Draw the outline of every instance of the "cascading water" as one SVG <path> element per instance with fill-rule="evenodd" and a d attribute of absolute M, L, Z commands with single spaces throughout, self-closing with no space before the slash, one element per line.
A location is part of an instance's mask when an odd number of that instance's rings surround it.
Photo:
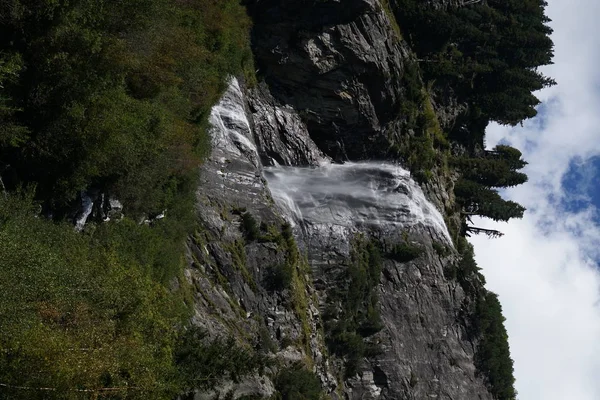
<path fill-rule="evenodd" d="M 411 179 L 408 171 L 393 163 L 369 162 L 334 164 L 324 162 L 318 167 L 300 167 L 274 166 L 263 169 L 245 108 L 245 98 L 237 80 L 232 77 L 228 89 L 218 104 L 213 107 L 210 117 L 213 150 L 212 159 L 222 180 L 222 188 L 230 187 L 230 196 L 244 193 L 260 202 L 259 189 L 264 187 L 260 177 L 262 171 L 273 198 L 291 222 L 309 229 L 316 237 L 337 230 L 337 236 L 344 236 L 354 229 L 377 227 L 382 230 L 410 227 L 420 225 L 432 228 L 451 243 L 442 215 L 426 198 L 418 184 Z"/>
<path fill-rule="evenodd" d="M 81 209 L 76 219 L 75 227 L 76 231 L 82 231 L 89 216 L 92 212 L 94 202 L 90 196 L 83 190 L 81 193 Z"/>
<path fill-rule="evenodd" d="M 451 242 L 442 215 L 426 198 L 420 187 L 411 179 L 408 171 L 395 164 L 370 162 L 356 163 L 349 162 L 344 164 L 332 164 L 315 168 L 285 167 L 270 167 L 265 169 L 265 175 L 274 198 L 278 205 L 289 213 L 297 224 L 342 226 L 346 228 L 376 226 L 380 227 L 391 226 L 409 227 L 420 224 L 430 227 L 441 233 Z"/>
<path fill-rule="evenodd" d="M 211 132 L 213 145 L 214 148 L 232 155 L 241 156 L 242 154 L 251 160 L 256 163 L 258 159 L 258 155 L 256 147 L 250 138 L 252 137 L 250 125 L 244 108 L 245 100 L 237 79 L 233 78 L 229 82 L 229 87 L 217 105 L 213 106 L 209 119 L 212 128 Z"/>

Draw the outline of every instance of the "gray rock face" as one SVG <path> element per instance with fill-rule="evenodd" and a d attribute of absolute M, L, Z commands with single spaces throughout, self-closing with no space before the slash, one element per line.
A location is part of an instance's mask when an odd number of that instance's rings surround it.
<path fill-rule="evenodd" d="M 241 344 L 254 347 L 286 363 L 310 358 L 325 385 L 337 386 L 322 355 L 323 339 L 318 329 L 319 317 L 318 308 L 312 303 L 315 293 L 310 282 L 294 293 L 290 290 L 271 290 L 267 282 L 271 268 L 283 265 L 290 256 L 291 249 L 282 247 L 274 238 L 259 240 L 247 238 L 244 232 L 242 214 L 248 213 L 257 224 L 262 224 L 277 232 L 284 221 L 275 206 L 262 174 L 262 166 L 246 111 L 247 101 L 237 81 L 233 79 L 222 99 L 212 110 L 210 121 L 212 127 L 213 150 L 210 159 L 200 169 L 200 183 L 197 193 L 197 210 L 201 229 L 190 238 L 188 245 L 189 267 L 186 271 L 187 280 L 195 287 L 195 312 L 193 323 L 206 329 L 210 336 L 235 336 Z M 233 390 L 235 397 L 252 394 L 269 397 L 272 393 L 273 385 L 269 377 L 265 375 L 246 379 L 239 386 L 226 381 L 216 390 L 224 393 Z M 306 302 L 305 309 L 295 308 L 293 296 L 302 296 Z M 212 398 L 215 393 L 199 393 L 196 399 Z M 261 231 L 261 235 L 268 236 L 269 232 Z M 292 266 L 298 267 L 299 260 Z M 307 281 L 302 276 L 299 281 Z"/>
<path fill-rule="evenodd" d="M 318 165 L 330 162 L 330 158 L 324 155 L 310 137 L 306 126 L 297 113 L 290 105 L 282 106 L 270 93 L 268 87 L 263 84 L 250 92 L 248 97 L 254 136 L 257 144 L 263 165 Z"/>
<path fill-rule="evenodd" d="M 422 245 L 425 251 L 417 260 L 404 263 L 387 260 L 384 264 L 384 269 L 379 290 L 382 317 L 385 328 L 377 335 L 384 353 L 365 362 L 365 370 L 379 379 L 374 383 L 381 388 L 381 398 L 422 399 L 430 398 L 441 399 L 492 399 L 482 381 L 476 376 L 473 362 L 474 346 L 466 338 L 465 328 L 460 322 L 459 316 L 464 294 L 459 286 L 445 280 L 443 272 L 444 268 L 454 261 L 452 256 L 441 257 L 433 248 L 433 241 L 438 240 L 430 230 L 419 228 L 409 230 L 409 240 Z"/>
<path fill-rule="evenodd" d="M 370 163 L 335 167 L 346 177 L 340 177 L 338 172 L 276 168 L 276 173 L 268 171 L 270 187 L 282 209 L 291 210 L 289 217 L 296 222 L 296 233 L 308 257 L 323 310 L 330 306 L 329 293 L 346 284 L 338 278 L 351 264 L 354 239 L 361 236 L 374 239 L 383 244 L 384 251 L 399 243 L 411 243 L 419 246 L 423 252 L 415 260 L 400 262 L 384 257 L 383 272 L 377 288 L 381 317 L 384 328 L 368 340 L 377 343 L 383 353 L 363 360 L 357 375 L 344 382 L 346 397 L 352 399 L 377 398 L 402 399 L 446 398 L 457 399 L 491 399 L 482 381 L 476 377 L 473 362 L 474 346 L 465 339 L 466 333 L 459 316 L 465 296 L 461 288 L 444 277 L 444 268 L 456 261 L 440 215 L 429 209 L 434 207 L 425 200 L 419 188 L 399 170 L 390 165 Z M 312 177 L 313 185 L 298 179 L 299 170 L 301 178 Z M 289 180 L 289 186 L 282 185 L 281 179 Z"/>
<path fill-rule="evenodd" d="M 302 114 L 311 136 L 323 151 L 336 159 L 380 158 L 386 151 L 386 143 L 382 128 L 398 115 L 403 95 L 403 78 L 404 61 L 409 54 L 379 2 L 374 0 L 346 0 L 313 2 L 285 1 L 251 1 L 249 7 L 254 20 L 255 57 L 260 70 L 278 100 L 293 107 Z"/>
<path fill-rule="evenodd" d="M 337 177 L 338 183 L 355 182 L 356 188 L 328 197 L 328 185 L 317 175 L 281 188 L 273 178 L 288 166 L 319 168 L 335 160 L 381 159 L 386 153 L 390 126 L 397 126 L 404 94 L 403 73 L 409 53 L 378 0 L 248 0 L 254 23 L 254 52 L 264 83 L 247 91 L 234 80 L 211 116 L 214 143 L 212 155 L 202 168 L 196 203 L 202 229 L 189 240 L 189 267 L 185 273 L 195 288 L 195 323 L 206 328 L 211 335 L 233 334 L 241 342 L 266 352 L 284 363 L 307 359 L 332 398 L 361 399 L 422 399 L 487 400 L 493 399 L 474 369 L 474 344 L 467 339 L 461 311 L 468 300 L 459 285 L 444 278 L 444 271 L 456 262 L 456 255 L 439 221 L 435 224 L 411 216 L 411 210 L 393 203 L 380 206 L 367 190 L 397 191 L 387 202 L 401 195 L 413 198 L 422 192 L 410 184 L 372 185 L 362 171 Z M 348 284 L 339 278 L 351 265 L 355 237 L 371 238 L 381 243 L 385 252 L 397 243 L 411 243 L 422 248 L 419 257 L 405 263 L 384 257 L 383 270 L 376 288 L 383 329 L 366 340 L 381 347 L 382 352 L 360 360 L 356 375 L 343 380 L 343 359 L 326 351 L 322 315 L 331 302 L 332 289 Z M 225 381 L 219 391 L 234 390 L 234 397 L 252 394 L 268 396 L 275 390 L 269 377 L 276 373 L 275 368 L 265 376 L 250 377 L 238 385 Z M 287 263 L 293 255 L 298 276 L 292 288 L 276 291 L 268 285 L 272 268 Z M 453 200 L 443 185 L 433 183 L 422 190 L 439 212 Z M 293 232 L 298 245 L 295 253 L 272 236 L 286 219 L 294 224 Z M 252 214 L 265 240 L 249 239 L 244 231 L 244 213 Z M 448 127 L 455 116 L 455 108 L 438 108 L 441 126 Z M 286 204 L 280 191 L 298 190 L 301 198 L 290 195 Z M 384 213 L 393 223 L 374 223 Z M 311 194 L 321 181 L 321 194 Z M 197 393 L 198 400 L 208 394 Z"/>

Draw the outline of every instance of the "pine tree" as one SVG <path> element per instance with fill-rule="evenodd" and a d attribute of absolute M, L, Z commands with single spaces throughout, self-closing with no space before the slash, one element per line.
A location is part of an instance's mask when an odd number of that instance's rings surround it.
<path fill-rule="evenodd" d="M 472 215 L 478 215 L 489 218 L 495 221 L 507 221 L 513 218 L 522 218 L 525 208 L 516 202 L 504 200 L 496 190 L 491 189 L 469 180 L 462 179 L 457 182 L 455 189 L 455 193 L 459 202 L 467 214 Z"/>

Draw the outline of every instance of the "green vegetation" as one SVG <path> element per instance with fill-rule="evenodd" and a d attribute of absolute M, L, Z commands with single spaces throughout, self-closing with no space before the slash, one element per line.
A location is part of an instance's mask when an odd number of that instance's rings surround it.
<path fill-rule="evenodd" d="M 389 0 L 382 0 L 381 5 L 389 20 L 398 38 L 398 39 L 402 40 L 403 38 L 402 33 L 390 6 Z"/>
<path fill-rule="evenodd" d="M 277 244 L 278 248 L 285 252 L 285 258 L 284 263 L 267 266 L 267 272 L 263 283 L 266 289 L 272 291 L 289 291 L 289 305 L 294 311 L 300 320 L 302 327 L 302 344 L 310 354 L 309 343 L 312 330 L 309 321 L 309 300 L 307 292 L 308 283 L 305 277 L 310 274 L 310 268 L 305 257 L 301 255 L 293 235 L 291 224 L 285 223 L 281 225 L 281 232 L 277 232 L 275 228 L 267 228 L 269 234 L 261 236 L 263 239 L 267 238 Z"/>
<path fill-rule="evenodd" d="M 408 262 L 413 260 L 419 257 L 423 253 L 423 249 L 416 245 L 405 242 L 401 243 L 393 246 L 391 251 L 386 256 L 398 262 Z"/>
<path fill-rule="evenodd" d="M 457 280 L 465 292 L 474 302 L 469 304 L 470 309 L 465 311 L 468 322 L 467 332 L 471 340 L 478 340 L 475 356 L 475 364 L 479 373 L 483 376 L 489 386 L 494 398 L 501 400 L 516 400 L 516 392 L 514 388 L 513 363 L 510 354 L 507 335 L 504 325 L 504 320 L 501 307 L 496 295 L 482 288 L 485 280 L 479 269 L 475 260 L 473 246 L 462 236 L 458 244 L 458 249 L 461 255 L 459 263 L 447 271 L 447 278 Z"/>
<path fill-rule="evenodd" d="M 442 243 L 438 242 L 434 242 L 433 241 L 432 246 L 436 252 L 440 257 L 445 257 L 452 253 L 452 252 L 451 248 Z"/>
<path fill-rule="evenodd" d="M 525 209 L 518 204 L 502 199 L 495 188 L 511 187 L 526 182 L 527 176 L 518 170 L 526 166 L 518 150 L 502 144 L 491 151 L 484 151 L 485 128 L 490 121 L 506 124 L 515 125 L 536 115 L 535 107 L 540 103 L 532 92 L 554 84 L 553 80 L 538 72 L 538 66 L 550 64 L 553 53 L 553 45 L 549 35 L 552 31 L 547 24 L 549 20 L 545 15 L 546 1 L 530 0 L 488 1 L 442 7 L 429 6 L 415 0 L 391 0 L 390 4 L 397 21 L 410 34 L 408 38 L 417 57 L 418 66 L 407 64 L 404 76 L 407 101 L 401 112 L 406 118 L 410 140 L 396 150 L 420 182 L 429 182 L 434 166 L 442 166 L 437 175 L 444 175 L 448 147 L 448 140 L 440 128 L 435 126 L 435 114 L 430 102 L 417 92 L 420 80 L 428 82 L 426 94 L 435 96 L 443 102 L 448 102 L 449 98 L 467 106 L 448 133 L 448 138 L 463 148 L 451 159 L 453 167 L 462 175 L 455 192 L 464 217 L 470 222 L 469 216 L 478 215 L 502 221 L 521 217 Z M 483 233 L 493 236 L 501 236 L 500 232 L 465 225 L 462 234 Z M 435 164 L 434 157 L 442 161 Z"/>
<path fill-rule="evenodd" d="M 186 281 L 181 277 L 182 265 L 181 241 L 162 234 L 169 231 L 167 218 L 156 223 L 153 227 L 136 224 L 126 219 L 116 223 L 106 223 L 81 235 L 74 231 L 71 225 L 63 223 L 58 224 L 38 217 L 35 212 L 40 208 L 31 201 L 33 195 L 0 197 L 0 282 L 0 384 L 11 399 L 49 399 L 80 398 L 83 392 L 96 396 L 110 393 L 111 398 L 146 399 L 169 399 L 191 388 L 210 388 L 224 379 L 236 380 L 242 375 L 261 371 L 269 363 L 253 351 L 237 345 L 233 339 L 208 340 L 205 332 L 194 327 L 185 328 L 190 315 Z M 180 289 L 174 292 L 164 284 L 178 278 Z"/>
<path fill-rule="evenodd" d="M 246 238 L 246 240 L 250 241 L 257 240 L 261 236 L 259 226 L 257 222 L 250 212 L 246 212 L 242 214 L 242 230 Z"/>
<path fill-rule="evenodd" d="M 382 330 L 376 287 L 379 283 L 382 267 L 382 260 L 380 248 L 372 241 L 357 237 L 354 242 L 350 265 L 340 278 L 344 283 L 344 287 L 336 292 L 329 294 L 333 301 L 324 316 L 327 336 L 327 343 L 332 353 L 346 358 L 346 375 L 351 376 L 356 374 L 359 361 L 367 355 L 377 352 L 376 348 L 364 339 Z"/>
<path fill-rule="evenodd" d="M 309 343 L 312 330 L 309 321 L 309 300 L 307 296 L 307 289 L 308 283 L 305 276 L 310 273 L 310 268 L 305 258 L 300 253 L 297 245 L 293 236 L 292 229 L 288 223 L 282 224 L 282 233 L 279 245 L 286 250 L 286 257 L 283 269 L 290 272 L 291 280 L 290 285 L 292 306 L 302 325 L 302 338 L 303 344 L 307 351 L 310 355 Z"/>
<path fill-rule="evenodd" d="M 236 240 L 235 242 L 228 244 L 224 246 L 227 251 L 231 254 L 233 265 L 236 270 L 240 271 L 245 281 L 250 287 L 253 291 L 257 291 L 257 286 L 255 280 L 250 272 L 247 267 L 246 256 L 245 244 L 243 240 Z"/>
<path fill-rule="evenodd" d="M 297 363 L 289 367 L 281 370 L 278 374 L 275 380 L 275 386 L 277 393 L 273 396 L 273 400 L 318 400 L 322 398 L 321 382 L 315 374 L 309 371 L 301 363 Z"/>
<path fill-rule="evenodd" d="M 250 21 L 236 0 L 227 0 L 217 3 L 211 0 L 174 1 L 164 0 L 89 1 L 65 2 L 42 0 L 34 6 L 20 0 L 9 0 L 0 4 L 0 99 L 0 172 L 9 191 L 23 184 L 36 183 L 36 198 L 44 200 L 44 206 L 58 218 L 80 191 L 92 187 L 117 197 L 124 203 L 128 215 L 158 212 L 171 208 L 181 188 L 210 147 L 205 122 L 211 106 L 216 102 L 224 88 L 226 75 L 252 69 L 248 35 Z"/>
<path fill-rule="evenodd" d="M 184 390 L 220 377 L 236 377 L 256 369 L 250 352 L 223 341 L 210 342 L 195 330 L 185 328 L 189 317 L 189 291 L 182 276 L 185 237 L 197 227 L 193 210 L 197 166 L 210 149 L 206 123 L 209 110 L 223 92 L 228 74 L 244 74 L 251 84 L 253 69 L 249 41 L 250 20 L 236 0 L 213 0 L 37 1 L 11 0 L 0 3 L 0 170 L 3 194 L 0 198 L 0 379 L 3 397 L 18 399 L 64 399 L 105 396 L 116 399 L 171 399 Z M 81 190 L 91 189 L 121 199 L 126 217 L 122 221 L 88 225 L 82 234 L 75 233 L 72 226 L 64 222 Z M 142 216 L 155 215 L 167 209 L 167 217 L 146 225 L 135 222 Z M 226 365 L 213 354 L 226 354 L 235 365 Z M 202 366 L 191 373 L 184 364 L 190 361 Z M 24 196 L 18 193 L 23 187 L 30 188 Z M 52 214 L 53 222 L 40 216 Z"/>
<path fill-rule="evenodd" d="M 145 251 L 157 243 L 157 236 L 142 225 L 128 248 L 121 247 L 113 240 L 104 240 L 105 235 L 82 235 L 74 232 L 70 225 L 52 223 L 36 217 L 30 195 L 23 198 L 11 195 L 6 198 L 0 197 L 0 353 L 0 380 L 13 399 L 54 398 L 74 398 L 79 390 L 98 394 L 106 391 L 131 398 L 170 398 L 178 389 L 178 376 L 171 352 L 182 323 L 189 315 L 181 292 L 170 292 L 154 277 L 166 261 L 157 253 Z M 103 230 L 114 230 L 113 239 L 131 228 L 125 225 L 107 224 Z M 54 388 L 51 394 L 38 388 Z"/>
<path fill-rule="evenodd" d="M 473 317 L 474 330 L 473 334 L 480 338 L 475 357 L 475 363 L 478 371 L 486 377 L 491 388 L 491 391 L 495 398 L 510 400 L 516 399 L 516 392 L 514 388 L 513 363 L 508 344 L 508 336 L 504 324 L 505 319 L 502 315 L 502 309 L 496 294 L 488 292 L 485 296 L 478 298 L 475 315 Z"/>
<path fill-rule="evenodd" d="M 267 267 L 267 275 L 265 279 L 265 286 L 267 290 L 274 291 L 282 291 L 288 288 L 290 288 L 293 280 L 293 268 L 290 268 L 290 264 L 286 262 L 282 264 L 272 265 Z"/>
<path fill-rule="evenodd" d="M 175 355 L 176 364 L 183 380 L 184 387 L 189 393 L 194 389 L 209 389 L 213 388 L 226 379 L 238 382 L 241 377 L 255 372 L 262 374 L 265 368 L 273 363 L 267 358 L 249 349 L 242 347 L 231 337 L 227 339 L 216 339 L 208 342 L 206 332 L 199 328 L 191 327 L 179 339 Z"/>
<path fill-rule="evenodd" d="M 523 168 L 527 163 L 521 159 L 521 153 L 517 149 L 504 145 L 499 145 L 492 150 L 483 152 L 480 157 L 457 157 L 452 161 L 461 174 L 461 178 L 456 182 L 454 190 L 458 204 L 462 207 L 464 218 L 470 222 L 471 215 L 478 215 L 498 221 L 507 221 L 512 218 L 521 218 L 525 210 L 520 204 L 502 199 L 495 188 L 510 187 L 527 182 L 527 175 L 516 170 Z M 501 232 L 486 230 L 470 226 L 465 223 L 463 234 L 478 233 L 485 233 L 491 236 L 500 236 Z"/>
<path fill-rule="evenodd" d="M 402 103 L 399 112 L 404 121 L 403 128 L 404 137 L 394 140 L 397 144 L 392 147 L 392 152 L 404 162 L 417 181 L 426 182 L 430 180 L 436 167 L 444 165 L 447 155 L 443 153 L 448 147 L 448 142 L 444 133 L 441 129 L 431 103 L 431 99 L 423 84 L 420 76 L 419 67 L 416 63 L 407 61 L 403 77 L 403 86 L 405 90 L 405 99 Z"/>
<path fill-rule="evenodd" d="M 543 12 L 547 2 L 536 0 L 494 0 L 461 6 L 441 8 L 428 7 L 415 0 L 395 0 L 394 7 L 395 15 L 402 27 L 411 33 L 411 43 L 419 58 L 422 70 L 426 79 L 434 81 L 437 87 L 451 87 L 458 97 L 459 102 L 466 101 L 485 119 L 513 125 L 536 115 L 535 107 L 540 101 L 531 93 L 553 84 L 553 80 L 543 76 L 536 68 L 540 66 L 550 64 L 553 53 L 553 45 L 549 35 L 552 31 L 547 24 L 549 20 Z"/>

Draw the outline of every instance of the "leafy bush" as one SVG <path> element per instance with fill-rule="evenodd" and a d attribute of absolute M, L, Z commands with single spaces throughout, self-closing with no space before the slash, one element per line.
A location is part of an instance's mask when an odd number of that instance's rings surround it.
<path fill-rule="evenodd" d="M 265 284 L 266 289 L 270 291 L 281 291 L 290 288 L 293 281 L 293 271 L 289 263 L 284 263 L 282 264 L 274 265 L 267 267 L 266 271 Z"/>
<path fill-rule="evenodd" d="M 242 376 L 255 372 L 262 373 L 265 367 L 270 364 L 268 359 L 256 353 L 252 350 L 244 348 L 237 344 L 233 337 L 227 339 L 219 338 L 207 341 L 207 333 L 201 328 L 192 326 L 187 329 L 179 339 L 174 358 L 186 390 L 213 388 L 227 378 L 237 383 Z"/>
<path fill-rule="evenodd" d="M 462 236 L 458 242 L 458 249 L 461 255 L 461 259 L 459 263 L 447 277 L 456 279 L 467 294 L 474 299 L 474 306 L 467 315 L 468 321 L 468 334 L 472 340 L 479 340 L 475 354 L 475 365 L 478 372 L 482 375 L 489 385 L 491 393 L 499 400 L 513 400 L 517 397 L 514 387 L 513 362 L 511 358 L 508 343 L 508 336 L 505 329 L 501 306 L 495 294 L 487 291 L 483 286 L 485 279 L 480 273 L 474 257 L 473 246 Z"/>
<path fill-rule="evenodd" d="M 388 257 L 396 261 L 401 262 L 408 262 L 413 260 L 419 257 L 423 253 L 423 249 L 419 246 L 407 243 L 401 243 L 393 246 L 392 250 L 387 254 Z"/>
<path fill-rule="evenodd" d="M 246 212 L 242 214 L 242 223 L 241 227 L 246 239 L 249 241 L 258 240 L 261 234 L 258 223 L 251 213 Z"/>
<path fill-rule="evenodd" d="M 276 398 L 283 400 L 320 400 L 322 392 L 320 381 L 315 374 L 307 370 L 299 362 L 292 366 L 284 369 L 279 372 L 275 380 L 275 387 L 277 391 Z"/>
<path fill-rule="evenodd" d="M 436 252 L 439 256 L 444 257 L 450 254 L 450 249 L 445 245 L 441 243 L 437 242 L 433 242 L 432 245 L 432 246 Z"/>
<path fill-rule="evenodd" d="M 37 197 L 59 217 L 80 191 L 92 187 L 117 196 L 123 203 L 128 214 L 158 213 L 168 207 L 179 178 L 191 172 L 210 149 L 210 141 L 206 131 L 206 118 L 225 87 L 226 75 L 253 70 L 249 42 L 249 19 L 237 0 L 198 0 L 173 2 L 169 0 L 80 1 L 74 2 L 39 1 L 34 7 L 24 0 L 11 0 L 0 4 L 3 21 L 0 31 L 0 83 L 2 90 L 0 105 L 0 126 L 3 132 L 0 142 L 0 159 L 11 167 L 2 175 L 9 190 L 28 183 L 37 183 Z"/>

